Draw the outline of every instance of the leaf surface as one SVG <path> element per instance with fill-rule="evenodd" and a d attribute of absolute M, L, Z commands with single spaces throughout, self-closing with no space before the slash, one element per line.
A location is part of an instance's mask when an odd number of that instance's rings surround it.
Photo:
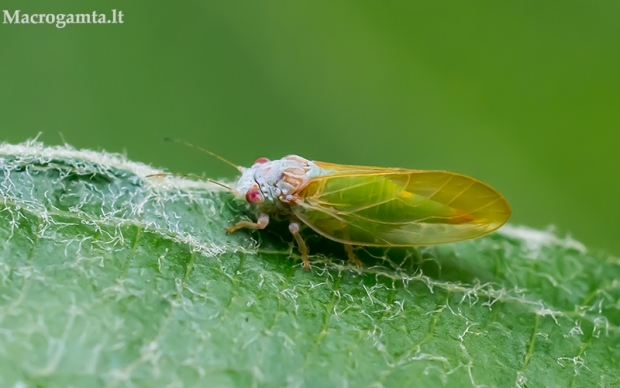
<path fill-rule="evenodd" d="M 503 386 L 617 386 L 620 382 L 620 259 L 588 252 L 580 243 L 553 234 L 509 225 L 499 232 L 474 241 L 423 249 L 361 249 L 356 252 L 366 264 L 361 270 L 348 264 L 342 246 L 305 230 L 311 251 L 312 271 L 304 272 L 285 225 L 274 224 L 261 233 L 240 232 L 227 236 L 223 229 L 249 213 L 227 193 L 205 183 L 174 178 L 159 179 L 143 178 L 158 171 L 117 155 L 30 143 L 0 146 L 0 326 L 0 386 L 90 387 L 139 386 L 306 386 L 310 387 Z"/>

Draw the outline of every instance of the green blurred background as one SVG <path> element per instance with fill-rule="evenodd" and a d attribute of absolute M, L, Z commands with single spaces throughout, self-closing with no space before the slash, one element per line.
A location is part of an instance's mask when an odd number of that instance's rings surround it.
<path fill-rule="evenodd" d="M 239 164 L 249 164 L 260 155 L 275 158 L 294 152 L 311 159 L 351 164 L 451 170 L 479 178 L 503 192 L 513 207 L 512 223 L 541 228 L 554 224 L 561 234 L 569 233 L 592 247 L 620 255 L 620 157 L 620 135 L 620 1 L 509 2 L 413 1 L 271 1 L 209 2 L 57 1 L 2 1 L 2 9 L 27 13 L 71 13 L 124 11 L 124 25 L 70 25 L 61 30 L 51 25 L 0 25 L 0 141 L 21 142 L 43 131 L 41 140 L 49 144 L 62 144 L 60 133 L 74 147 L 124 152 L 132 159 L 179 172 L 197 172 L 212 177 L 235 177 L 234 169 L 197 151 L 161 141 L 164 136 L 178 137 L 210 149 Z"/>

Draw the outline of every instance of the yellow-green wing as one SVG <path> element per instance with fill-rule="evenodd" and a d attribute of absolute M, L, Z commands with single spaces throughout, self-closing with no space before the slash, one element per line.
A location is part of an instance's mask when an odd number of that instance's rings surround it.
<path fill-rule="evenodd" d="M 340 165 L 320 162 L 315 162 L 326 174 L 313 178 L 298 194 L 300 201 L 292 210 L 298 218 L 317 232 L 333 240 L 355 245 L 380 246 L 398 246 L 431 245 L 455 242 L 482 236 L 495 230 L 507 221 L 511 213 L 510 208 L 503 196 L 487 185 L 470 177 L 445 171 L 428 171 Z"/>

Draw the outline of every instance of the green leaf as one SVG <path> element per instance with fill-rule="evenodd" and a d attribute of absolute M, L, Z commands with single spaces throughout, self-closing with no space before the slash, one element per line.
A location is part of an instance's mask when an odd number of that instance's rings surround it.
<path fill-rule="evenodd" d="M 30 143 L 0 146 L 0 282 L 0 386 L 89 386 L 309 386 L 313 387 L 502 386 L 618 386 L 620 382 L 620 259 L 588 252 L 580 243 L 548 232 L 506 225 L 501 232 L 474 241 L 423 249 L 357 249 L 366 266 L 360 269 L 350 265 L 341 246 L 305 230 L 314 263 L 311 272 L 304 272 L 285 221 L 259 233 L 240 232 L 227 236 L 223 229 L 250 213 L 229 194 L 205 182 L 176 178 L 145 178 L 159 171 L 117 155 Z"/>

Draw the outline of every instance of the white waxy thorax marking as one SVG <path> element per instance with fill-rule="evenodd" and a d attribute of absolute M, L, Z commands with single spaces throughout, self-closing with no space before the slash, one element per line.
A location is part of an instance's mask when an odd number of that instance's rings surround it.
<path fill-rule="evenodd" d="M 244 197 L 248 190 L 258 188 L 261 192 L 263 196 L 263 203 L 267 205 L 271 204 L 281 208 L 284 202 L 292 202 L 295 198 L 295 194 L 306 185 L 309 180 L 324 173 L 315 163 L 299 156 L 295 155 L 290 155 L 281 159 L 259 164 L 254 164 L 252 167 L 244 169 L 240 178 L 237 183 L 236 191 L 239 197 Z"/>

